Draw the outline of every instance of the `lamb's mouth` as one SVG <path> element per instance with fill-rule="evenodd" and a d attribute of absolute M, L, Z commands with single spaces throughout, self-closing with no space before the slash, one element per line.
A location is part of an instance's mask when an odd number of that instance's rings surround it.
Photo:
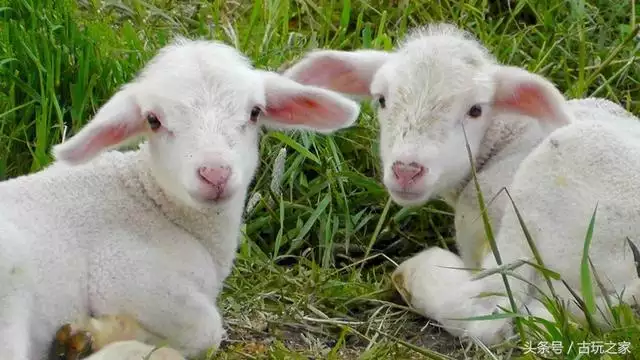
<path fill-rule="evenodd" d="M 406 200 L 415 200 L 420 199 L 423 195 L 424 194 L 420 193 L 408 191 L 400 190 L 402 191 L 392 191 L 393 195 L 399 198 Z"/>
<path fill-rule="evenodd" d="M 193 201 L 199 205 L 199 206 L 210 207 L 222 206 L 228 204 L 233 197 L 233 193 L 227 192 L 220 192 L 204 193 L 195 192 L 190 194 Z"/>
<path fill-rule="evenodd" d="M 422 192 L 402 190 L 389 190 L 392 198 L 402 205 L 415 206 L 420 205 L 426 201 L 426 193 Z"/>

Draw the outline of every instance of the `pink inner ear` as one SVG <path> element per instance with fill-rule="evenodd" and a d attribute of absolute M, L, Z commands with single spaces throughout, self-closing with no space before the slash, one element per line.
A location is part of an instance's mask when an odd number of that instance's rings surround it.
<path fill-rule="evenodd" d="M 554 111 L 552 106 L 540 87 L 533 84 L 519 84 L 512 91 L 496 98 L 493 105 L 524 114 L 545 121 L 551 120 L 554 116 Z"/>
<path fill-rule="evenodd" d="M 139 132 L 144 131 L 145 127 L 143 122 L 134 124 L 126 123 L 119 123 L 97 129 L 94 134 L 89 135 L 89 139 L 80 145 L 72 149 L 68 156 L 68 160 L 77 161 L 88 156 L 92 156 L 96 153 L 104 149 L 118 144 Z"/>
<path fill-rule="evenodd" d="M 319 128 L 330 128 L 340 123 L 338 119 L 345 117 L 337 109 L 327 106 L 318 101 L 310 99 L 306 97 L 301 96 L 281 101 L 278 104 L 267 106 L 266 111 L 267 115 L 276 118 L 281 123 L 293 125 L 307 125 Z"/>
<path fill-rule="evenodd" d="M 310 67 L 304 70 L 297 76 L 295 80 L 303 84 L 321 87 L 348 94 L 365 94 L 369 93 L 369 84 L 358 76 L 357 72 L 350 66 L 341 61 L 335 59 L 328 58 L 318 60 Z"/>

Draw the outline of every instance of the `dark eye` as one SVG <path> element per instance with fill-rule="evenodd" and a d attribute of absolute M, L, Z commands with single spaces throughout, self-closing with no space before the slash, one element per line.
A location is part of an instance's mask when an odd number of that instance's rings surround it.
<path fill-rule="evenodd" d="M 468 116 L 472 118 L 477 118 L 481 116 L 482 114 L 482 108 L 478 105 L 474 105 L 469 109 L 468 114 Z"/>
<path fill-rule="evenodd" d="M 162 124 L 161 123 L 155 114 L 151 113 L 150 113 L 148 114 L 147 115 L 147 120 L 152 130 L 154 130 L 154 131 L 160 128 Z"/>
<path fill-rule="evenodd" d="M 259 116 L 262 112 L 261 108 L 260 108 L 256 106 L 251 110 L 250 117 L 250 121 L 254 123 L 258 121 Z"/>
<path fill-rule="evenodd" d="M 379 106 L 383 109 L 386 107 L 386 100 L 384 96 L 380 96 L 378 99 Z"/>

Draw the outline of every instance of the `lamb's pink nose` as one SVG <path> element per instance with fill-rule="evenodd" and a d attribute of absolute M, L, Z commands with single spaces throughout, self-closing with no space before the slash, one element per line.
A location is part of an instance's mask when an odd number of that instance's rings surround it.
<path fill-rule="evenodd" d="M 201 180 L 205 182 L 218 188 L 221 193 L 224 189 L 231 172 L 230 167 L 226 166 L 220 167 L 200 167 L 198 170 Z"/>
<path fill-rule="evenodd" d="M 396 180 L 399 185 L 403 187 L 407 187 L 422 177 L 426 171 L 426 170 L 422 165 L 412 162 L 410 164 L 406 164 L 397 160 L 392 166 L 392 170 L 394 174 Z"/>

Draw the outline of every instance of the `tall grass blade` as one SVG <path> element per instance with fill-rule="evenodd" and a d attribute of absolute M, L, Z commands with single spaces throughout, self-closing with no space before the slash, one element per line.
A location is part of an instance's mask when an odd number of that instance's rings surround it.
<path fill-rule="evenodd" d="M 593 314 L 595 311 L 595 302 L 590 269 L 589 266 L 589 250 L 592 239 L 596 216 L 598 206 L 597 203 L 592 215 L 584 242 L 583 257 L 582 255 L 580 278 L 581 276 L 581 290 L 585 304 L 585 309 L 589 314 Z"/>

